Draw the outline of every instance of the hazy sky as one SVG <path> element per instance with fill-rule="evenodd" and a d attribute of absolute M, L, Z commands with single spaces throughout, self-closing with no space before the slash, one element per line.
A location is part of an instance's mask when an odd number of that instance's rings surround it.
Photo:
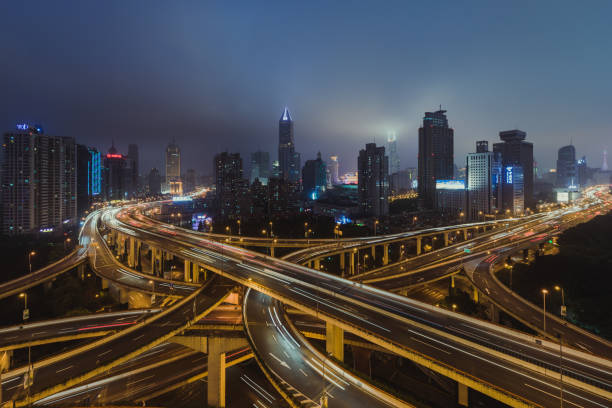
<path fill-rule="evenodd" d="M 305 162 L 320 150 L 324 156 L 339 154 L 342 170 L 355 169 L 358 151 L 368 141 L 384 142 L 388 131 L 396 131 L 402 167 L 416 166 L 417 132 L 424 112 L 443 106 L 455 131 L 455 162 L 461 166 L 477 140 L 497 141 L 499 131 L 517 127 L 527 132 L 541 168 L 554 167 L 557 149 L 573 140 L 579 155 L 586 155 L 590 166 L 600 167 L 603 147 L 612 148 L 612 1 L 433 1 L 243 1 L 13 1 L 0 2 L 0 131 L 11 130 L 18 121 L 40 122 L 49 134 L 73 136 L 80 142 L 107 151 L 113 138 L 117 147 L 126 154 L 128 143 L 139 143 L 143 174 L 152 166 L 162 167 L 164 146 L 174 137 L 183 151 L 183 171 L 190 166 L 203 173 L 212 172 L 212 156 L 221 150 L 238 151 L 249 162 L 249 153 L 259 148 L 277 156 L 278 120 L 285 105 L 289 107 L 295 122 L 296 147 Z"/>

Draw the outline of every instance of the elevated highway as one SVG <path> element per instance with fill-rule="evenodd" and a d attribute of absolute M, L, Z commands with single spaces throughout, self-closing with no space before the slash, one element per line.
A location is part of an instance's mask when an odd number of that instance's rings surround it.
<path fill-rule="evenodd" d="M 515 332 L 431 307 L 373 288 L 238 248 L 197 238 L 177 231 L 169 236 L 162 231 L 133 228 L 133 237 L 162 247 L 173 254 L 198 264 L 205 264 L 210 270 L 271 296 L 283 302 L 320 318 L 332 325 L 356 334 L 389 350 L 425 365 L 466 385 L 515 406 L 537 404 L 550 405 L 550 394 L 560 391 L 558 367 L 559 359 L 553 345 L 540 346 L 532 339 L 522 338 Z M 589 356 L 571 349 L 572 359 L 563 362 L 565 376 L 562 381 L 568 398 L 587 406 L 607 406 L 610 400 L 610 362 L 605 360 L 591 361 Z M 112 222 L 120 223 L 130 215 L 123 211 Z M 521 342 L 524 349 L 517 356 L 515 351 Z M 498 346 L 506 340 L 508 347 Z"/>

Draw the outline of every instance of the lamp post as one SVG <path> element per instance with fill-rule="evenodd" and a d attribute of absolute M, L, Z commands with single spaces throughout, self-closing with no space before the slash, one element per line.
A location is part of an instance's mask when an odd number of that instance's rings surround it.
<path fill-rule="evenodd" d="M 238 235 L 241 235 L 241 220 L 239 219 L 237 220 L 238 228 Z"/>
<path fill-rule="evenodd" d="M 31 275 L 32 271 L 32 264 L 31 260 L 32 256 L 36 255 L 36 252 L 34 251 L 30 251 L 28 255 L 29 272 Z"/>
<path fill-rule="evenodd" d="M 376 237 L 377 233 L 377 227 L 379 223 L 379 221 L 377 220 L 375 220 L 374 225 L 374 234 Z"/>
<path fill-rule="evenodd" d="M 231 235 L 231 230 L 229 226 L 226 226 L 225 228 L 226 234 Z"/>
<path fill-rule="evenodd" d="M 419 219 L 417 218 L 419 217 L 415 216 L 413 218 L 413 226 L 415 225 L 417 220 Z"/>
<path fill-rule="evenodd" d="M 566 307 L 564 297 L 564 288 L 559 285 L 555 285 L 554 288 L 556 291 L 560 291 L 561 293 L 562 304 L 560 312 L 560 314 L 564 319 L 566 316 Z"/>
<path fill-rule="evenodd" d="M 66 251 L 71 241 L 71 238 L 66 238 L 64 241 L 64 251 Z"/>
<path fill-rule="evenodd" d="M 273 222 L 271 221 L 267 224 L 269 224 L 269 233 L 270 238 L 274 236 L 273 231 Z"/>
<path fill-rule="evenodd" d="M 308 228 L 308 222 L 305 222 L 304 225 L 304 238 L 307 238 L 308 236 L 308 232 L 307 234 Z"/>
<path fill-rule="evenodd" d="M 546 331 L 546 295 L 548 294 L 548 290 L 546 289 L 542 289 L 543 299 L 543 329 L 545 333 Z"/>

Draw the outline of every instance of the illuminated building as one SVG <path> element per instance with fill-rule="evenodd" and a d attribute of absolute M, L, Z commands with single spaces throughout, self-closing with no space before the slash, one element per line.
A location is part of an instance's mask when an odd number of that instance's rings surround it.
<path fill-rule="evenodd" d="M 454 130 L 448 126 L 448 121 L 444 110 L 439 110 L 435 112 L 426 112 L 423 121 L 423 125 L 419 129 L 418 177 L 418 188 L 419 196 L 423 201 L 423 205 L 427 208 L 435 208 L 436 181 L 444 179 L 452 179 L 454 174 L 454 161 L 453 157 L 454 147 Z"/>
<path fill-rule="evenodd" d="M 115 149 L 113 141 L 113 143 L 107 154 L 103 157 L 103 196 L 106 201 L 121 200 L 128 198 L 129 194 L 130 175 L 127 159 Z"/>
<path fill-rule="evenodd" d="M 100 153 L 94 148 L 90 148 L 84 145 L 76 145 L 77 164 L 76 168 L 77 178 L 77 211 L 80 217 L 84 214 L 84 211 L 88 210 L 94 199 L 101 194 L 102 184 L 102 166 Z"/>
<path fill-rule="evenodd" d="M 303 191 L 307 200 L 315 200 L 325 191 L 327 182 L 326 177 L 326 164 L 321 158 L 321 153 L 319 152 L 316 160 L 307 160 L 302 171 L 302 181 Z"/>
<path fill-rule="evenodd" d="M 525 209 L 524 190 L 524 175 L 522 167 L 519 165 L 513 165 L 511 166 L 504 166 L 502 169 L 502 208 L 504 212 L 513 215 L 519 215 L 523 213 Z"/>
<path fill-rule="evenodd" d="M 395 132 L 389 132 L 387 140 L 388 144 L 389 154 L 389 169 L 391 174 L 396 173 L 400 171 L 400 162 L 399 157 L 397 151 L 397 140 Z"/>
<path fill-rule="evenodd" d="M 466 185 L 464 180 L 436 180 L 436 208 L 446 213 L 450 213 L 456 215 L 465 210 L 466 206 Z"/>
<path fill-rule="evenodd" d="M 77 160 L 76 145 L 73 138 L 45 135 L 40 125 L 18 124 L 17 131 L 5 133 L 3 138 L 2 153 L 1 187 L 2 233 L 11 235 L 26 233 L 59 231 L 65 226 L 73 226 L 77 219 L 77 204 L 76 200 L 77 190 Z"/>
<path fill-rule="evenodd" d="M 339 166 L 338 157 L 337 155 L 334 155 L 330 156 L 329 161 L 327 164 L 327 168 L 329 173 L 330 173 L 330 185 L 335 185 L 340 184 L 339 173 Z"/>
<path fill-rule="evenodd" d="M 243 214 L 248 211 L 243 202 L 246 195 L 248 181 L 243 179 L 243 164 L 239 153 L 233 153 L 223 152 L 216 155 L 214 159 L 216 192 L 215 193 L 217 207 L 221 215 L 226 216 Z"/>
<path fill-rule="evenodd" d="M 577 168 L 575 149 L 573 145 L 569 145 L 560 148 L 558 152 L 556 179 L 556 186 L 560 188 L 570 188 L 576 186 L 578 183 Z"/>
<path fill-rule="evenodd" d="M 358 182 L 359 204 L 361 209 L 362 215 L 367 216 L 379 217 L 388 215 L 389 209 L 388 199 L 389 193 L 388 170 L 389 166 L 388 162 L 388 158 L 385 154 L 385 147 L 377 147 L 375 143 L 367 143 L 365 149 L 360 150 L 358 161 Z"/>
<path fill-rule="evenodd" d="M 166 185 L 170 194 L 181 196 L 183 193 L 181 178 L 181 173 L 180 150 L 174 141 L 167 145 L 165 161 L 166 175 Z"/>
<path fill-rule="evenodd" d="M 468 218 L 475 220 L 480 218 L 486 214 L 493 214 L 495 210 L 501 210 L 501 195 L 502 191 L 501 186 L 501 157 L 500 153 L 488 151 L 488 141 L 478 141 L 476 144 L 476 152 L 467 154 L 467 191 L 466 193 Z"/>
<path fill-rule="evenodd" d="M 522 170 L 524 194 L 524 204 L 533 205 L 533 188 L 534 174 L 533 170 L 534 166 L 533 149 L 533 144 L 525 141 L 526 133 L 520 130 L 510 130 L 508 131 L 503 131 L 499 133 L 500 138 L 503 142 L 493 144 L 493 151 L 502 154 L 502 167 L 515 166 L 520 166 Z"/>
<path fill-rule="evenodd" d="M 286 106 L 279 121 L 279 139 L 278 152 L 280 177 L 293 183 L 299 183 L 300 179 L 300 170 L 301 166 L 299 153 L 295 152 L 294 135 L 294 126 L 293 121 Z"/>
<path fill-rule="evenodd" d="M 270 177 L 270 163 L 269 152 L 258 151 L 251 154 L 251 162 L 250 183 L 253 183 L 257 178 L 263 185 L 267 185 L 268 181 Z"/>

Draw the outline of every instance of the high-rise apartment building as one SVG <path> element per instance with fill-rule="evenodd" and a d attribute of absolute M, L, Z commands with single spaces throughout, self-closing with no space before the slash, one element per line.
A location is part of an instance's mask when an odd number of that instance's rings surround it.
<path fill-rule="evenodd" d="M 302 171 L 302 183 L 304 195 L 310 200 L 315 200 L 325 191 L 327 183 L 327 177 L 326 164 L 321 158 L 321 153 L 319 152 L 316 160 L 307 160 Z"/>
<path fill-rule="evenodd" d="M 253 183 L 257 178 L 263 185 L 267 185 L 268 181 L 270 177 L 270 163 L 269 152 L 258 151 L 251 154 L 251 162 L 250 183 Z"/>
<path fill-rule="evenodd" d="M 452 179 L 454 174 L 454 161 L 453 157 L 454 145 L 454 130 L 448 126 L 448 121 L 444 110 L 439 110 L 435 112 L 426 112 L 423 120 L 423 124 L 419 131 L 418 176 L 418 188 L 419 196 L 426 208 L 435 208 L 436 186 L 436 180 Z"/>
<path fill-rule="evenodd" d="M 387 139 L 389 152 L 389 169 L 391 174 L 396 173 L 400 171 L 400 162 L 397 150 L 397 138 L 395 132 L 390 132 Z"/>
<path fill-rule="evenodd" d="M 500 211 L 502 199 L 501 195 L 502 191 L 501 184 L 501 170 L 502 162 L 500 153 L 488 151 L 488 141 L 478 141 L 476 144 L 476 152 L 467 154 L 467 162 L 466 169 L 467 175 L 466 198 L 467 196 L 468 217 L 473 220 L 484 218 L 484 215 L 493 214 Z"/>
<path fill-rule="evenodd" d="M 417 174 L 416 168 L 409 168 L 390 174 L 389 178 L 390 182 L 390 194 L 393 195 L 402 194 L 414 189 L 415 184 L 416 180 Z"/>
<path fill-rule="evenodd" d="M 77 220 L 77 157 L 75 140 L 71 138 L 44 135 L 43 128 L 37 125 L 19 124 L 15 132 L 4 133 L 2 149 L 1 194 L 2 216 L 2 234 L 17 234 L 61 230 L 64 226 L 73 225 Z"/>
<path fill-rule="evenodd" d="M 279 144 L 278 149 L 279 167 L 280 177 L 293 183 L 299 183 L 300 179 L 300 171 L 301 167 L 300 158 L 300 154 L 295 151 L 294 136 L 294 125 L 287 107 L 286 106 L 279 121 Z"/>
<path fill-rule="evenodd" d="M 493 144 L 493 151 L 501 153 L 502 159 L 502 164 L 504 168 L 511 166 L 520 166 L 522 171 L 524 194 L 524 202 L 526 206 L 533 205 L 534 162 L 533 149 L 533 144 L 525 141 L 526 136 L 526 132 L 519 130 L 510 130 L 508 131 L 503 131 L 499 133 L 500 138 L 503 142 Z"/>
<path fill-rule="evenodd" d="M 102 179 L 104 199 L 108 201 L 113 200 L 121 200 L 129 198 L 131 182 L 131 171 L 126 157 L 118 152 L 113 144 L 103 159 Z"/>
<path fill-rule="evenodd" d="M 562 188 L 568 188 L 577 186 L 579 183 L 577 172 L 577 166 L 575 148 L 573 145 L 568 145 L 560 148 L 558 152 L 556 179 L 556 186 Z"/>
<path fill-rule="evenodd" d="M 242 202 L 246 195 L 248 181 L 243 179 L 243 164 L 239 153 L 233 153 L 223 152 L 216 155 L 214 159 L 214 167 L 216 191 L 215 194 L 217 206 L 222 216 L 239 215 L 248 209 L 243 208 Z"/>
<path fill-rule="evenodd" d="M 588 169 L 586 156 L 583 156 L 582 158 L 577 161 L 577 169 L 578 185 L 582 188 L 586 187 L 588 183 L 589 173 Z"/>
<path fill-rule="evenodd" d="M 360 150 L 358 161 L 358 180 L 359 202 L 362 214 L 365 216 L 379 217 L 388 215 L 389 207 L 388 200 L 389 190 L 388 171 L 389 167 L 388 158 L 385 154 L 385 147 L 377 147 L 375 143 L 367 143 L 365 149 Z"/>
<path fill-rule="evenodd" d="M 171 195 L 182 195 L 181 171 L 180 166 L 181 166 L 180 159 L 180 150 L 173 140 L 166 148 L 166 158 L 165 162 L 166 172 L 165 176 L 166 178 L 166 185 Z"/>

